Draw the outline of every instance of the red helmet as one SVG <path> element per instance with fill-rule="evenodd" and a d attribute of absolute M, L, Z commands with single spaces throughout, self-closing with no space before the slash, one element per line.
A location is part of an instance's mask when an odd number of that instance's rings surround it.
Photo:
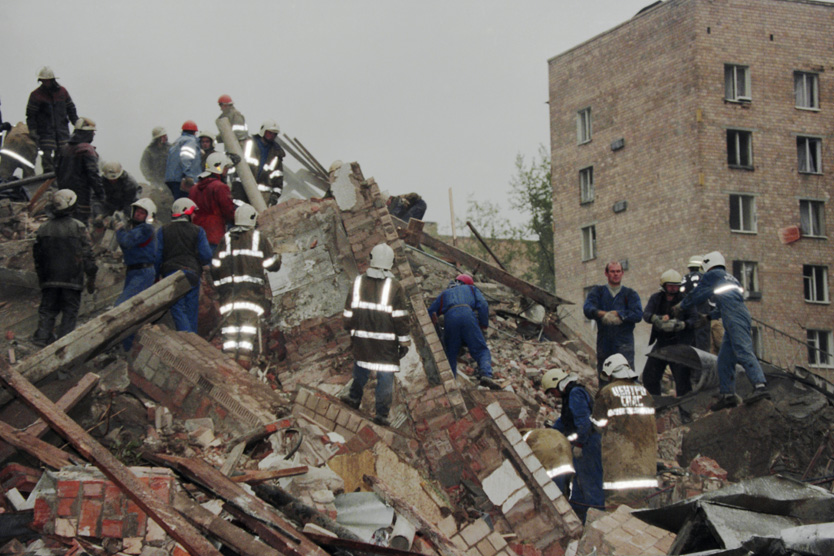
<path fill-rule="evenodd" d="M 454 279 L 457 281 L 462 283 L 466 285 L 474 285 L 474 282 L 472 277 L 468 274 L 460 274 Z"/>
<path fill-rule="evenodd" d="M 222 94 L 218 99 L 218 104 L 231 104 L 233 103 L 232 99 L 229 95 L 225 94 Z"/>
<path fill-rule="evenodd" d="M 182 128 L 183 131 L 190 131 L 197 132 L 198 130 L 197 124 L 192 120 L 188 120 L 183 123 Z"/>

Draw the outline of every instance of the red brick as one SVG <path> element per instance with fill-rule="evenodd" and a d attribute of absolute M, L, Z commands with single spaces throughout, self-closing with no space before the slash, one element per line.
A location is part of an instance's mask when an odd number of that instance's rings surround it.
<path fill-rule="evenodd" d="M 76 505 L 77 499 L 69 498 L 62 498 L 58 500 L 57 516 L 62 517 L 68 517 L 74 515 L 76 509 Z"/>
<path fill-rule="evenodd" d="M 122 538 L 123 524 L 121 520 L 107 519 L 102 519 L 101 532 L 100 536 L 104 538 Z"/>
<path fill-rule="evenodd" d="M 52 509 L 47 501 L 42 498 L 38 498 L 35 500 L 33 520 L 31 524 L 32 528 L 38 530 L 42 530 L 47 522 L 51 522 L 53 518 L 53 514 Z"/>
<path fill-rule="evenodd" d="M 172 500 L 171 493 L 172 490 L 171 485 L 173 479 L 161 477 L 155 477 L 150 479 L 150 488 L 154 493 L 158 499 L 162 500 L 167 503 Z"/>
<path fill-rule="evenodd" d="M 470 410 L 470 414 L 476 422 L 478 422 L 486 418 L 487 414 L 483 408 L 476 406 Z"/>
<path fill-rule="evenodd" d="M 454 440 L 458 439 L 461 435 L 466 435 L 473 426 L 473 422 L 468 416 L 462 419 L 455 422 L 448 427 L 447 431 L 451 439 Z"/>
<path fill-rule="evenodd" d="M 181 547 L 181 545 L 177 544 L 174 549 L 172 556 L 191 556 L 186 550 Z"/>
<path fill-rule="evenodd" d="M 550 545 L 541 551 L 542 556 L 565 556 L 565 550 L 558 542 L 554 542 Z"/>
<path fill-rule="evenodd" d="M 81 485 L 81 481 L 58 481 L 57 488 L 57 496 L 60 498 L 76 498 L 80 491 Z"/>
<path fill-rule="evenodd" d="M 368 447 L 372 447 L 380 438 L 376 433 L 371 426 L 366 425 L 359 430 L 357 434 Z"/>
<path fill-rule="evenodd" d="M 82 486 L 83 488 L 83 496 L 86 498 L 95 498 L 104 497 L 106 481 L 97 481 L 91 480 L 89 481 L 85 481 Z"/>
<path fill-rule="evenodd" d="M 99 520 L 102 510 L 102 502 L 91 499 L 83 500 L 78 525 L 78 534 L 86 536 L 95 537 L 99 536 L 98 528 Z"/>

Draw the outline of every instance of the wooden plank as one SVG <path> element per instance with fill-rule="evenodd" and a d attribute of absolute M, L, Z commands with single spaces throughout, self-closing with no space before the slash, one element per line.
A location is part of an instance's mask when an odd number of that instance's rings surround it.
<path fill-rule="evenodd" d="M 299 532 L 273 508 L 257 497 L 248 493 L 242 486 L 234 482 L 219 471 L 201 459 L 195 458 L 185 458 L 162 454 L 145 454 L 147 459 L 171 466 L 212 492 L 217 496 L 233 504 L 245 514 L 278 528 L 283 542 L 304 554 L 311 554 L 319 556 L 326 556 L 326 552 Z"/>
<path fill-rule="evenodd" d="M 193 556 L 221 556 L 220 552 L 188 522 L 166 503 L 160 499 L 111 453 L 88 434 L 84 429 L 71 419 L 18 372 L 10 368 L 4 360 L 0 359 L 0 379 L 31 407 L 57 432 L 62 436 L 83 456 L 93 463 L 135 503 L 169 535 L 183 546 Z"/>
<path fill-rule="evenodd" d="M 18 364 L 17 371 L 30 382 L 36 383 L 57 371 L 85 361 L 104 351 L 138 330 L 142 325 L 163 315 L 167 309 L 192 288 L 183 272 L 178 271 L 121 304 L 80 326 L 67 335 L 23 360 Z M 7 403 L 12 397 L 9 392 L 0 392 L 0 404 Z"/>
<path fill-rule="evenodd" d="M 302 556 L 306 553 L 301 551 L 300 547 L 295 544 L 285 536 L 276 531 L 266 524 L 248 514 L 235 505 L 227 502 L 224 506 L 224 510 L 243 523 L 265 542 L 283 554 L 290 556 Z"/>
<path fill-rule="evenodd" d="M 336 548 L 348 548 L 353 552 L 357 550 L 370 554 L 378 554 L 396 556 L 423 556 L 421 553 L 398 549 L 390 547 L 375 545 L 359 541 L 344 539 L 313 533 L 308 533 L 309 537 L 321 545 Z"/>
<path fill-rule="evenodd" d="M 70 455 L 55 446 L 47 443 L 34 436 L 16 429 L 4 422 L 0 420 L 0 438 L 10 446 L 25 452 L 34 457 L 46 465 L 55 469 L 60 469 L 73 463 L 70 458 Z"/>
<path fill-rule="evenodd" d="M 466 224 L 470 229 L 477 239 L 486 250 L 489 254 L 502 270 L 506 271 L 506 268 L 498 258 L 470 221 L 467 221 Z"/>
<path fill-rule="evenodd" d="M 433 237 L 419 229 L 411 228 L 404 222 L 392 216 L 395 225 L 398 229 L 399 235 L 407 244 L 417 247 L 421 244 L 484 276 L 502 284 L 516 291 L 522 295 L 542 305 L 549 311 L 554 311 L 561 305 L 568 305 L 573 303 L 521 279 L 476 257 Z M 414 220 L 410 222 L 418 222 Z"/>
<path fill-rule="evenodd" d="M 295 476 L 304 474 L 308 472 L 308 466 L 300 466 L 291 468 L 279 469 L 263 470 L 246 472 L 240 475 L 230 477 L 234 482 L 239 483 L 244 482 L 248 484 L 256 484 L 270 480 L 287 477 Z"/>
<path fill-rule="evenodd" d="M 327 169 L 315 158 L 312 154 L 301 142 L 298 138 L 293 137 L 294 144 L 295 144 L 307 155 L 310 160 L 316 167 L 320 169 L 321 173 L 326 179 L 329 173 Z"/>
<path fill-rule="evenodd" d="M 66 413 L 70 410 L 94 388 L 100 377 L 93 373 L 87 373 L 75 385 L 62 395 L 60 399 L 56 402 L 56 406 L 62 411 Z M 32 437 L 39 438 L 49 430 L 49 425 L 43 419 L 39 418 L 34 422 L 20 431 Z M 0 443 L 0 464 L 15 453 L 15 448 L 8 444 L 4 444 Z"/>

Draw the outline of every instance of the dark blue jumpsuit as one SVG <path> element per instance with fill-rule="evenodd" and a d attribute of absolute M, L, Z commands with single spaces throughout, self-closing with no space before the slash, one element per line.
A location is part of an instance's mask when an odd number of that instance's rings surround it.
<path fill-rule="evenodd" d="M 126 271 L 123 291 L 114 305 L 118 305 L 148 288 L 154 283 L 156 273 L 154 265 L 156 247 L 155 236 L 155 231 L 152 225 L 147 223 L 142 223 L 129 230 L 121 229 L 116 232 L 118 242 L 123 252 Z M 133 341 L 133 335 L 123 341 L 124 350 L 129 350 Z"/>
<path fill-rule="evenodd" d="M 445 315 L 444 334 L 445 351 L 454 375 L 456 376 L 457 357 L 464 342 L 478 364 L 480 376 L 492 377 L 491 355 L 481 329 L 488 328 L 488 305 L 482 293 L 474 286 L 456 283 L 440 294 L 428 309 L 430 315 Z"/>
<path fill-rule="evenodd" d="M 602 365 L 607 358 L 616 353 L 622 354 L 627 360 L 632 369 L 634 368 L 634 328 L 636 323 L 640 321 L 643 315 L 641 300 L 636 291 L 623 285 L 616 296 L 613 298 L 606 284 L 593 287 L 586 298 L 583 308 L 586 317 L 596 321 L 598 326 L 597 339 L 597 369 L 601 387 L 603 382 Z M 622 324 L 614 326 L 605 325 L 597 315 L 598 311 L 614 311 L 615 309 L 622 320 Z"/>

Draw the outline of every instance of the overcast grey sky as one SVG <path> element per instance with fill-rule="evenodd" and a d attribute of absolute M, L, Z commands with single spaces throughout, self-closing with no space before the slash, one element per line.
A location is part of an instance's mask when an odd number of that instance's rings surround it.
<path fill-rule="evenodd" d="M 395 194 L 417 191 L 428 201 L 427 218 L 449 229 L 448 187 L 453 187 L 456 214 L 463 217 L 469 196 L 505 205 L 518 152 L 532 159 L 541 143 L 549 148 L 547 59 L 631 18 L 652 0 L 449 1 L 347 0 L 128 1 L 82 0 L 64 1 L 0 0 L 2 75 L 0 98 L 4 120 L 23 121 L 28 94 L 37 86 L 36 74 L 43 65 L 51 66 L 76 103 L 80 114 L 96 120 L 99 131 L 94 142 L 103 161 L 116 160 L 142 182 L 137 163 L 155 125 L 164 125 L 174 140 L 183 121 L 191 118 L 214 134 L 218 95 L 229 93 L 255 133 L 264 119 L 275 119 L 287 135 L 299 138 L 326 168 L 334 159 L 359 162 L 365 175 L 375 177 L 381 188 Z"/>

